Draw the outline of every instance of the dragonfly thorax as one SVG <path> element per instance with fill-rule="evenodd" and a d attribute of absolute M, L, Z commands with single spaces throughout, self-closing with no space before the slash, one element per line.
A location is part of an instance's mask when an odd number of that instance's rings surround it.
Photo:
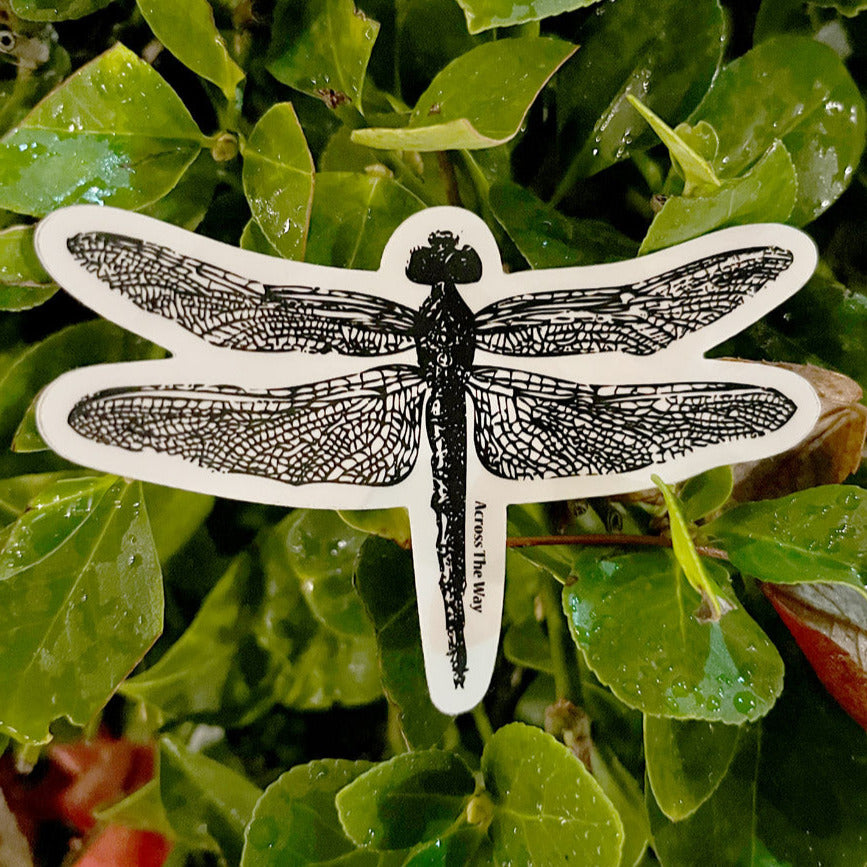
<path fill-rule="evenodd" d="M 482 264 L 478 253 L 469 245 L 458 246 L 458 239 L 451 231 L 439 231 L 429 234 L 428 245 L 413 250 L 405 272 L 411 281 L 427 285 L 433 285 L 440 282 L 450 282 L 454 284 L 465 284 L 480 281 L 482 274 Z"/>

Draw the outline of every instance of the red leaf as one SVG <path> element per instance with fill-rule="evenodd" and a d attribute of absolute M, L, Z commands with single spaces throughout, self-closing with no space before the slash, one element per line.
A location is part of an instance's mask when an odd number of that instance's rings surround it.
<path fill-rule="evenodd" d="M 783 585 L 763 584 L 762 589 L 777 611 L 827 690 L 848 714 L 867 730 L 867 600 L 855 589 L 841 585 L 821 584 Z"/>

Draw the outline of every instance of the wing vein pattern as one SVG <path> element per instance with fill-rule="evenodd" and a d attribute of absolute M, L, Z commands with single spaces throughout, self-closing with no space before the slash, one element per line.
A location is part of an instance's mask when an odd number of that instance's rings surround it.
<path fill-rule="evenodd" d="M 536 357 L 614 351 L 635 355 L 648 355 L 660 350 L 686 335 L 709 325 L 732 311 L 789 268 L 794 260 L 791 252 L 775 247 L 756 247 L 712 255 L 634 284 L 599 288 L 572 289 L 520 294 L 494 303 L 481 310 L 476 318 L 478 348 L 505 355 Z"/>
<path fill-rule="evenodd" d="M 68 239 L 67 248 L 83 269 L 143 310 L 177 323 L 209 344 L 230 349 L 258 352 L 300 351 L 310 353 L 335 352 L 351 356 L 374 356 L 398 352 L 413 347 L 414 311 L 409 307 L 364 293 L 304 285 L 265 285 L 149 241 L 103 232 L 80 233 Z"/>
<path fill-rule="evenodd" d="M 136 452 L 148 450 L 179 457 L 194 465 L 222 473 L 250 475 L 272 479 L 292 485 L 328 482 L 380 486 L 396 484 L 408 475 L 417 460 L 425 384 L 413 366 L 393 365 L 311 384 L 276 389 L 250 390 L 231 385 L 130 386 L 103 390 L 80 400 L 69 414 L 69 424 L 77 433 L 94 441 Z"/>

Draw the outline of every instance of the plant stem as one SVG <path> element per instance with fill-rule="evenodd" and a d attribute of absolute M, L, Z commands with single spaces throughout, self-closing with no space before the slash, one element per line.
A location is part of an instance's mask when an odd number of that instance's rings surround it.
<path fill-rule="evenodd" d="M 673 544 L 669 538 L 659 536 L 624 534 L 604 534 L 557 535 L 526 537 L 511 537 L 506 540 L 507 548 L 561 545 L 622 546 L 645 546 L 671 548 Z M 696 551 L 702 555 L 717 559 L 728 559 L 728 555 L 724 550 L 707 546 L 696 546 Z"/>
<path fill-rule="evenodd" d="M 548 631 L 549 644 L 554 668 L 555 691 L 557 699 L 565 699 L 572 700 L 572 679 L 569 672 L 569 667 L 565 652 L 562 608 L 557 595 L 553 579 L 542 581 L 542 599 Z"/>
<path fill-rule="evenodd" d="M 482 702 L 481 702 L 472 709 L 472 716 L 479 734 L 484 744 L 488 743 L 493 734 L 493 728 L 486 711 Z"/>

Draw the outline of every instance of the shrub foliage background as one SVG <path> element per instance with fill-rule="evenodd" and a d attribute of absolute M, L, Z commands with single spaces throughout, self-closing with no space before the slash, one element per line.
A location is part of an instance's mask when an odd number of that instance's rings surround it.
<path fill-rule="evenodd" d="M 864 417 L 856 383 L 867 384 L 867 178 L 864 169 L 867 3 L 851 0 L 721 5 L 717 0 L 457 0 L 136 0 L 0 0 L 0 256 L 0 522 L 0 728 L 12 754 L 33 758 L 47 742 L 87 738 L 105 713 L 132 738 L 159 740 L 159 776 L 102 818 L 158 831 L 173 840 L 171 865 L 203 857 L 227 864 L 575 864 L 854 865 L 867 862 L 867 752 L 863 730 L 828 694 L 775 612 L 779 608 L 832 692 L 864 724 L 867 681 L 859 648 L 867 636 L 867 475 L 858 470 Z M 779 221 L 807 228 L 823 257 L 816 275 L 800 295 L 719 352 L 838 370 L 821 431 L 785 460 L 749 475 L 720 468 L 665 494 L 669 513 L 653 497 L 510 509 L 511 535 L 619 534 L 611 543 L 510 550 L 501 659 L 484 705 L 456 720 L 434 710 L 424 685 L 405 515 L 397 512 L 324 513 L 235 503 L 105 476 L 69 465 L 46 450 L 33 423 L 32 401 L 41 387 L 66 369 L 98 362 L 161 357 L 162 350 L 93 317 L 52 286 L 32 252 L 34 222 L 59 206 L 84 202 L 109 204 L 146 213 L 247 249 L 324 264 L 373 270 L 394 227 L 421 208 L 448 203 L 470 207 L 488 222 L 510 270 L 616 261 L 732 224 Z M 640 544 L 663 524 L 696 558 Z M 722 605 L 722 617 L 700 616 L 710 603 Z"/>

